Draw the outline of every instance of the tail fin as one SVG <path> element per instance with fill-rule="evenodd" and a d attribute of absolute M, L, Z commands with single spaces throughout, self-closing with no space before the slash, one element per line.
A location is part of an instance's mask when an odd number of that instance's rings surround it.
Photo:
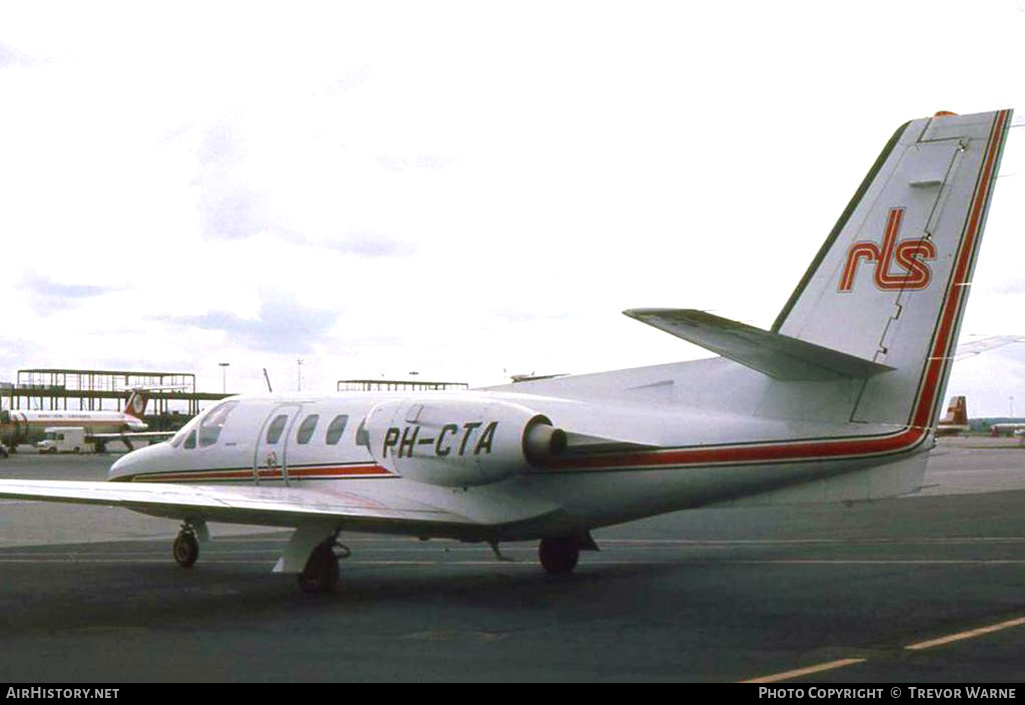
<path fill-rule="evenodd" d="M 951 398 L 946 415 L 941 422 L 946 425 L 964 426 L 968 426 L 968 418 L 966 408 L 966 400 L 965 396 L 955 396 Z"/>
<path fill-rule="evenodd" d="M 145 389 L 135 387 L 132 391 L 126 403 L 125 409 L 125 413 L 138 419 L 143 419 L 148 400 L 148 396 Z"/>
<path fill-rule="evenodd" d="M 1010 124 L 1011 110 L 963 116 L 942 115 L 910 122 L 898 129 L 873 166 L 773 326 L 772 331 L 894 369 L 863 379 L 850 421 L 894 423 L 924 428 L 934 425 L 941 404 L 1002 151 Z"/>

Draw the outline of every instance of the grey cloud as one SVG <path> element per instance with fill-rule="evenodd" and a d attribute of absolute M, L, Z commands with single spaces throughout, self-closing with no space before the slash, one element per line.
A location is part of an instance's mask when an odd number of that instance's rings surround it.
<path fill-rule="evenodd" d="M 339 252 L 372 258 L 399 257 L 409 256 L 416 248 L 386 235 L 370 232 L 362 233 L 351 233 L 343 239 L 326 243 L 327 247 Z"/>
<path fill-rule="evenodd" d="M 244 151 L 240 142 L 229 124 L 224 121 L 206 131 L 203 141 L 198 153 L 200 163 L 205 167 L 217 167 L 222 168 L 237 163 L 243 155 Z"/>
<path fill-rule="evenodd" d="M 45 360 L 48 353 L 53 351 L 47 351 L 46 347 L 34 341 L 10 337 L 0 341 L 0 369 L 9 370 L 10 379 L 6 379 L 6 374 L 0 375 L 0 381 L 11 382 L 15 381 L 15 370 L 30 368 L 38 365 L 40 360 Z"/>
<path fill-rule="evenodd" d="M 359 355 L 361 350 L 368 348 L 399 348 L 408 345 L 409 340 L 400 336 L 392 335 L 374 335 L 355 338 L 346 338 L 339 341 L 339 353 L 346 354 Z"/>
<path fill-rule="evenodd" d="M 363 64 L 356 68 L 339 74 L 335 81 L 326 86 L 326 92 L 329 94 L 337 94 L 347 92 L 364 83 L 372 72 L 372 68 L 368 64 Z"/>
<path fill-rule="evenodd" d="M 30 305 L 37 314 L 44 315 L 72 308 L 80 300 L 91 298 L 119 290 L 120 287 L 73 284 L 68 284 L 54 281 L 42 275 L 32 272 L 25 272 L 22 277 L 20 285 L 30 296 Z"/>
<path fill-rule="evenodd" d="M 405 171 L 411 164 L 417 168 L 438 171 L 454 165 L 459 161 L 454 157 L 436 154 L 417 154 L 415 158 L 409 159 L 388 154 L 382 154 L 377 157 L 378 163 L 390 171 L 397 173 Z"/>
<path fill-rule="evenodd" d="M 206 190 L 200 200 L 199 204 L 202 231 L 205 236 L 214 239 L 240 239 L 248 237 L 268 228 L 269 223 L 263 212 L 263 198 L 256 193 L 241 185 L 237 185 L 227 188 L 214 187 Z"/>
<path fill-rule="evenodd" d="M 425 154 L 418 154 L 416 161 L 418 167 L 433 170 L 440 170 L 454 165 L 458 161 L 456 158 L 443 155 Z"/>
<path fill-rule="evenodd" d="M 408 257 L 417 250 L 414 245 L 403 242 L 391 236 L 371 231 L 364 232 L 351 232 L 346 236 L 323 240 L 314 240 L 295 233 L 279 234 L 283 239 L 292 244 L 304 246 L 324 248 L 343 254 L 369 258 Z"/>
<path fill-rule="evenodd" d="M 397 173 L 405 170 L 406 166 L 406 161 L 403 159 L 394 157 L 390 155 L 378 155 L 378 162 L 383 166 L 390 171 Z"/>
<path fill-rule="evenodd" d="M 541 311 L 543 312 L 517 310 L 515 309 L 505 308 L 493 311 L 494 315 L 499 319 L 507 323 L 529 323 L 543 321 L 564 321 L 576 318 L 572 313 L 553 311 Z"/>
<path fill-rule="evenodd" d="M 264 292 L 261 296 L 260 314 L 256 319 L 247 319 L 228 312 L 216 311 L 196 316 L 166 316 L 157 318 L 179 325 L 223 332 L 232 339 L 259 350 L 275 353 L 309 353 L 315 344 L 325 339 L 335 323 L 336 313 L 302 305 L 289 295 L 273 292 Z"/>
<path fill-rule="evenodd" d="M 1017 295 L 1025 293 L 1025 279 L 1010 279 L 995 284 L 989 287 L 993 293 L 1004 295 Z"/>
<path fill-rule="evenodd" d="M 20 52 L 5 44 L 0 44 L 0 68 L 7 68 L 19 66 L 29 66 L 37 62 L 27 55 Z"/>
<path fill-rule="evenodd" d="M 116 290 L 117 288 L 91 285 L 65 284 L 51 280 L 44 276 L 29 272 L 23 275 L 21 284 L 35 294 L 42 294 L 67 298 L 80 298 L 96 296 Z"/>
<path fill-rule="evenodd" d="M 333 238 L 311 238 L 293 231 L 270 214 L 267 195 L 247 186 L 242 168 L 245 155 L 244 146 L 229 123 L 222 122 L 207 130 L 197 154 L 199 169 L 195 182 L 200 193 L 197 206 L 202 237 L 217 240 L 241 240 L 260 233 L 271 233 L 292 244 L 330 249 L 336 252 L 370 258 L 405 257 L 416 251 L 413 246 L 389 235 L 371 231 L 351 232 L 344 236 Z M 454 163 L 453 159 L 437 155 L 419 155 L 413 162 L 416 168 L 437 170 Z M 378 160 L 385 168 L 400 173 L 409 167 L 410 160 L 383 155 Z M 167 139 L 191 129 L 191 125 L 185 125 Z"/>
<path fill-rule="evenodd" d="M 159 138 L 159 144 L 164 145 L 170 143 L 187 134 L 194 129 L 194 125 L 190 122 L 185 122 L 161 131 Z"/>
<path fill-rule="evenodd" d="M 200 169 L 196 181 L 201 193 L 198 203 L 202 235 L 211 239 L 241 239 L 272 228 L 273 224 L 265 211 L 265 196 L 247 186 L 241 172 L 245 154 L 244 145 L 230 124 L 223 121 L 206 130 L 197 154 Z"/>

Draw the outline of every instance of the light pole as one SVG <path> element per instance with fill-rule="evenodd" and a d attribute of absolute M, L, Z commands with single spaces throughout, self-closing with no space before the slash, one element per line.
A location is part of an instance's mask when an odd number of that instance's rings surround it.
<path fill-rule="evenodd" d="M 226 373 L 227 367 L 231 364 L 227 362 L 222 362 L 218 364 L 222 369 L 222 393 L 226 393 Z"/>

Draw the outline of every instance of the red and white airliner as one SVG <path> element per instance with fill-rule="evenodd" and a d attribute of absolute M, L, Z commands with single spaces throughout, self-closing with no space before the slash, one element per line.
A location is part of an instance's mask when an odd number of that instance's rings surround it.
<path fill-rule="evenodd" d="M 67 429 L 78 428 L 84 430 L 86 442 L 101 444 L 115 440 L 125 441 L 130 445 L 132 439 L 167 437 L 171 435 L 158 432 L 145 433 L 148 425 L 142 420 L 149 397 L 144 389 L 133 389 L 128 398 L 124 411 L 88 411 L 60 410 L 42 411 L 0 410 L 0 452 L 4 457 L 19 444 L 33 444 L 42 439 L 47 429 Z"/>
<path fill-rule="evenodd" d="M 126 454 L 111 467 L 108 482 L 0 481 L 0 497 L 116 505 L 184 522 L 173 555 L 185 567 L 195 561 L 209 521 L 295 527 L 275 571 L 297 573 L 304 590 L 331 590 L 338 578 L 337 539 L 341 531 L 365 531 L 479 542 L 540 540 L 540 564 L 552 574 L 573 570 L 582 550 L 596 550 L 592 529 L 671 511 L 726 503 L 869 499 L 911 492 L 920 487 L 938 418 L 1012 112 L 1006 110 L 962 116 L 946 113 L 905 123 L 889 140 L 772 326 L 767 331 L 691 309 L 633 309 L 625 314 L 715 352 L 716 358 L 595 374 L 557 377 L 492 388 L 448 393 L 355 393 L 240 396 L 223 401 L 197 416 L 171 440 Z"/>

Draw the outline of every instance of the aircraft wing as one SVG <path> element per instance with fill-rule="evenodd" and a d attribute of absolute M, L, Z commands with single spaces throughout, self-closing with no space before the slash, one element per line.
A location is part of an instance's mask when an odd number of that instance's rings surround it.
<path fill-rule="evenodd" d="M 1015 335 L 998 335 L 965 342 L 959 344 L 956 349 L 954 356 L 954 360 L 961 360 L 1014 343 L 1025 342 L 1025 336 Z"/>
<path fill-rule="evenodd" d="M 101 441 L 148 440 L 156 441 L 168 439 L 175 435 L 175 431 L 154 431 L 150 432 L 133 432 L 111 433 L 97 433 L 89 434 L 84 438 L 88 442 L 92 442 Z"/>
<path fill-rule="evenodd" d="M 446 508 L 385 492 L 359 492 L 324 488 L 203 486 L 166 483 L 0 480 L 0 498 L 117 506 L 157 516 L 187 520 L 289 527 L 295 527 L 312 522 L 333 521 L 351 531 L 369 531 L 415 535 L 422 531 L 432 536 L 473 537 L 475 528 L 528 521 L 552 514 L 556 507 L 479 499 L 458 509 Z"/>

